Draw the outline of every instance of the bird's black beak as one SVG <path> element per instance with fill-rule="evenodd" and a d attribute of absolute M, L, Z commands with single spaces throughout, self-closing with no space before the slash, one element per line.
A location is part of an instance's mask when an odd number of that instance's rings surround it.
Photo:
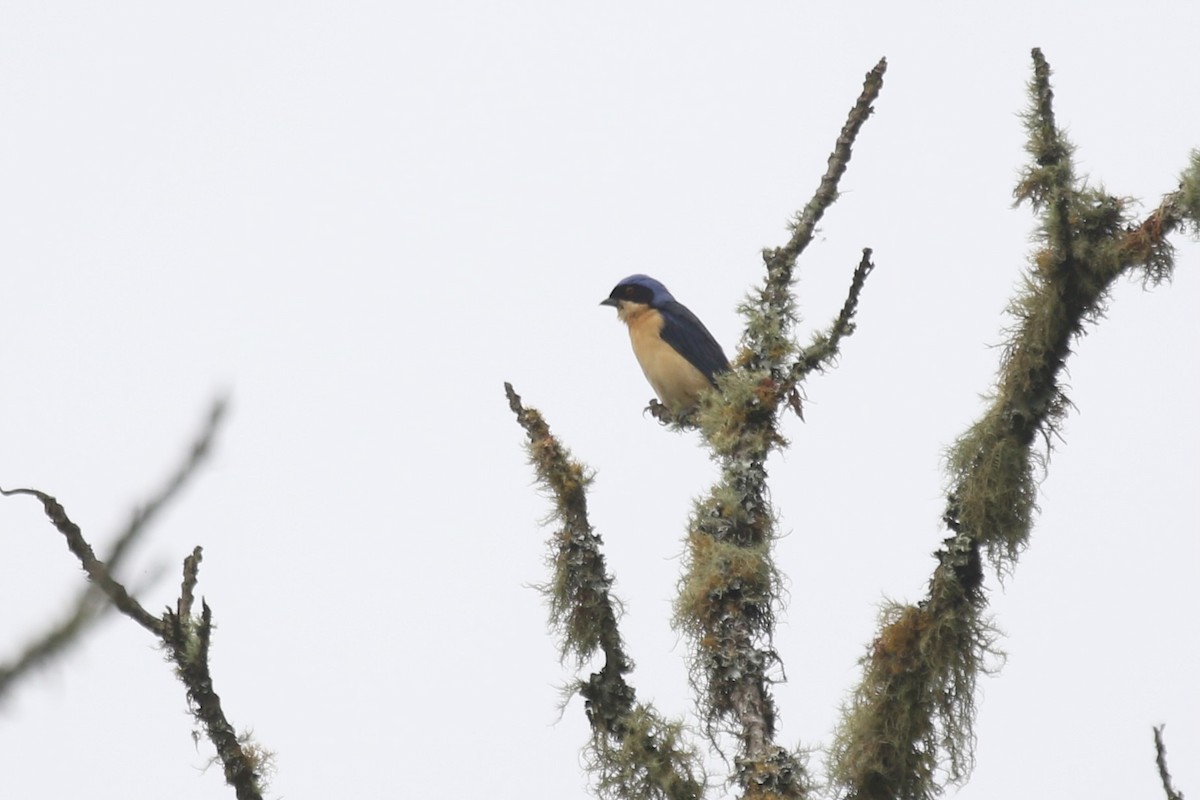
<path fill-rule="evenodd" d="M 606 306 L 610 306 L 615 308 L 619 307 L 619 301 L 615 298 L 610 296 L 601 301 L 599 305 Z"/>

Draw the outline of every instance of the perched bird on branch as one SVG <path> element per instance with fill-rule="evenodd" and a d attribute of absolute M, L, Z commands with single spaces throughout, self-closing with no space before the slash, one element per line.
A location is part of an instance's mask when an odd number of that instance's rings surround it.
<path fill-rule="evenodd" d="M 600 304 L 616 307 L 618 318 L 628 326 L 633 351 L 645 375 L 661 402 L 675 415 L 683 414 L 695 408 L 701 392 L 715 385 L 715 376 L 730 367 L 721 347 L 698 318 L 686 307 L 677 301 L 662 283 L 646 275 L 636 274 L 623 279 Z"/>

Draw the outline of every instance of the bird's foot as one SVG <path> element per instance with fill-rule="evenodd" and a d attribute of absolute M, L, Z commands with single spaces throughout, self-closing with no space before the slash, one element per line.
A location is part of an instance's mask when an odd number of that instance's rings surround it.
<path fill-rule="evenodd" d="M 664 426 L 674 425 L 683 428 L 694 428 L 698 426 L 695 420 L 696 408 L 689 408 L 677 414 L 656 399 L 651 399 L 648 406 L 643 410 L 649 413 Z"/>

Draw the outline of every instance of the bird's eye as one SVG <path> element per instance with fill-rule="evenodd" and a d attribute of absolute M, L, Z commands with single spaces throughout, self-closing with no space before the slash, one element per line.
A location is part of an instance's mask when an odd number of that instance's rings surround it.
<path fill-rule="evenodd" d="M 632 296 L 634 293 L 634 287 L 630 286 L 623 287 L 623 294 L 626 296 Z"/>

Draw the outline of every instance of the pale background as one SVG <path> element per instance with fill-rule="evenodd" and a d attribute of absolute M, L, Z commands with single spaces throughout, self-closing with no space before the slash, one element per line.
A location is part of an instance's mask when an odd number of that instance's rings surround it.
<path fill-rule="evenodd" d="M 664 281 L 732 352 L 741 329 L 733 307 L 761 273 L 760 248 L 783 243 L 787 218 L 809 198 L 865 72 L 886 54 L 890 65 L 878 110 L 861 135 L 838 202 L 800 265 L 803 336 L 834 316 L 862 247 L 873 246 L 877 263 L 839 369 L 808 384 L 807 423 L 787 422 L 795 447 L 771 465 L 790 600 L 777 636 L 790 682 L 777 688 L 784 743 L 826 744 L 884 598 L 919 599 L 941 537 L 941 452 L 981 409 L 1008 322 L 1002 314 L 1029 251 L 1030 213 L 1009 207 L 1022 151 L 1030 47 L 1041 46 L 1055 70 L 1058 117 L 1078 145 L 1079 170 L 1153 209 L 1200 142 L 1196 49 L 1200 4 L 1181 1 L 1129 3 L 938 4 L 678 3 L 4 3 L 0 10 L 0 334 L 0 486 L 35 486 L 55 495 L 99 547 L 176 462 L 214 394 L 229 391 L 233 408 L 214 459 L 129 565 L 133 581 L 165 566 L 171 577 L 143 598 L 152 610 L 174 601 L 179 560 L 197 543 L 206 547 L 199 588 L 217 615 L 212 669 L 229 717 L 279 754 L 271 797 L 581 797 L 588 791 L 578 752 L 588 733 L 578 700 L 557 715 L 562 669 L 535 583 L 544 579 L 547 500 L 535 488 L 501 384 L 508 379 L 597 474 L 590 505 L 617 583 L 639 695 L 673 716 L 691 710 L 684 683 L 687 646 L 668 626 L 688 508 L 714 474 L 694 435 L 669 434 L 641 412 L 650 394 L 611 310 L 596 305 L 624 274 L 647 271 Z M 1150 726 L 1165 722 L 1171 766 L 1184 793 L 1200 793 L 1199 460 L 1200 247 L 1181 236 L 1176 281 L 1153 291 L 1122 281 L 1107 319 L 1080 342 L 1067 379 L 1076 405 L 1044 482 L 1032 545 L 1009 580 L 987 582 L 1009 659 L 998 676 L 980 681 L 977 770 L 960 797 L 1159 797 Z M 28 680 L 0 709 L 0 796 L 7 798 L 232 798 L 191 738 L 182 690 L 148 633 L 114 616 L 66 660 Z M 83 575 L 32 498 L 0 500 L 0 659 L 57 613 Z"/>

